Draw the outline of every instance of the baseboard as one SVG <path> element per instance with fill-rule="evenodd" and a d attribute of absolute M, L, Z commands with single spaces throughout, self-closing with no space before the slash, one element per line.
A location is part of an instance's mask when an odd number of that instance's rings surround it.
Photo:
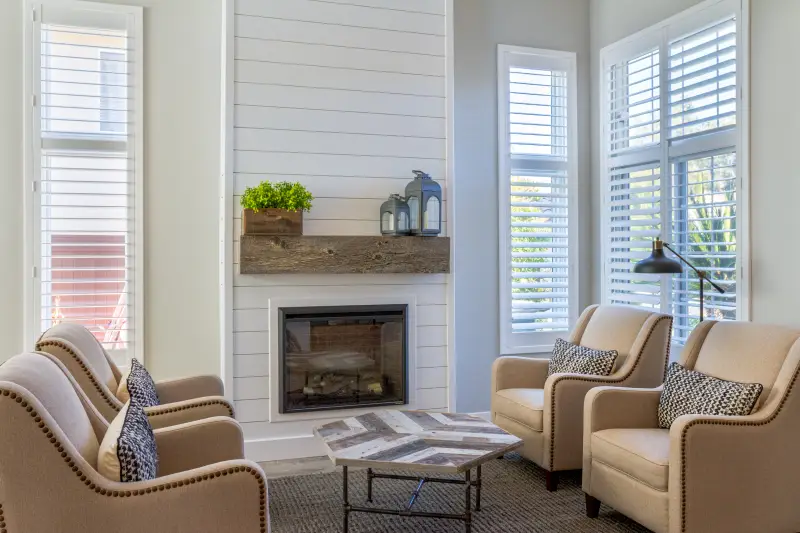
<path fill-rule="evenodd" d="M 470 413 L 470 415 L 482 418 L 488 421 L 491 421 L 491 413 L 490 411 L 486 411 L 484 412 L 476 412 Z"/>
<path fill-rule="evenodd" d="M 322 442 L 312 435 L 269 439 L 247 440 L 244 444 L 246 458 L 256 462 L 261 462 L 298 459 L 325 456 L 326 452 Z"/>

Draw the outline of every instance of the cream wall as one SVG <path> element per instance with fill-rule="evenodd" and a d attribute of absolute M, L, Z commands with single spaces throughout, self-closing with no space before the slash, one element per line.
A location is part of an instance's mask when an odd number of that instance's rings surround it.
<path fill-rule="evenodd" d="M 129 0 L 108 2 L 145 6 L 145 180 L 145 297 L 145 361 L 156 379 L 199 373 L 219 373 L 218 248 L 218 202 L 220 159 L 221 24 L 222 0 Z M 25 348 L 22 333 L 22 158 L 22 0 L 1 0 L 0 5 L 0 184 L 0 248 L 3 252 L 0 269 L 0 361 Z"/>
<path fill-rule="evenodd" d="M 751 156 L 750 178 L 751 184 L 751 318 L 755 321 L 800 326 L 800 314 L 797 303 L 800 298 L 800 281 L 796 266 L 800 258 L 793 238 L 800 233 L 800 221 L 797 217 L 797 199 L 800 194 L 800 170 L 796 162 L 797 144 L 800 137 L 800 107 L 794 105 L 800 80 L 800 61 L 797 56 L 800 45 L 800 33 L 796 32 L 800 21 L 800 2 L 793 0 L 750 0 L 751 38 L 750 120 Z M 696 4 L 697 0 L 591 0 L 592 89 L 593 107 L 593 149 L 598 147 L 598 80 L 599 50 L 605 46 Z M 598 153 L 596 149 L 593 155 L 592 192 L 594 217 L 600 216 L 600 174 Z M 600 248 L 594 246 L 594 300 L 600 299 Z M 593 242 L 599 243 L 599 231 L 596 226 Z"/>
<path fill-rule="evenodd" d="M 22 117 L 22 1 L 0 1 L 0 93 L 0 363 L 22 348 L 22 343 L 22 243 L 22 229 L 20 225 L 22 218 L 22 137 L 21 133 Z"/>

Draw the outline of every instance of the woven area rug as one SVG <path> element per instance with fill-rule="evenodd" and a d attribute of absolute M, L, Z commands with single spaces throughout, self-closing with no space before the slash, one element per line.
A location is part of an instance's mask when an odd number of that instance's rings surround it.
<path fill-rule="evenodd" d="M 600 517 L 594 520 L 586 518 L 583 493 L 580 488 L 580 472 L 563 474 L 558 491 L 551 493 L 544 488 L 544 472 L 515 454 L 509 454 L 503 461 L 492 460 L 483 467 L 482 511 L 473 514 L 473 533 L 583 533 L 645 533 L 649 530 L 607 507 L 602 505 Z M 342 481 L 341 472 L 274 479 L 269 482 L 271 533 L 340 533 L 342 529 Z M 463 521 L 352 513 L 350 519 L 350 533 L 456 533 L 465 531 Z M 402 508 L 416 485 L 413 481 L 375 479 L 373 487 L 373 504 L 366 504 L 366 472 L 352 469 L 349 476 L 350 504 L 396 508 Z M 463 513 L 464 486 L 432 483 L 425 485 L 414 509 L 423 511 Z"/>

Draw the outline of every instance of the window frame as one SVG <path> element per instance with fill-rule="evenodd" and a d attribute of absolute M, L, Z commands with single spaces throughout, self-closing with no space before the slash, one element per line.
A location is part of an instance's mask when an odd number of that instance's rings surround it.
<path fill-rule="evenodd" d="M 133 166 L 132 172 L 134 201 L 133 215 L 133 265 L 130 270 L 134 286 L 131 315 L 134 325 L 132 348 L 127 354 L 127 358 L 135 357 L 144 362 L 144 237 L 144 53 L 143 8 L 139 6 L 120 5 L 76 0 L 25 0 L 25 22 L 23 30 L 23 135 L 26 140 L 23 144 L 24 216 L 23 226 L 24 240 L 24 313 L 23 346 L 31 347 L 41 335 L 41 230 L 41 161 L 43 152 L 41 130 L 41 69 L 40 65 L 42 9 L 50 9 L 72 22 L 90 25 L 114 16 L 126 15 L 128 38 L 136 44 L 129 49 L 130 83 L 128 94 L 132 103 L 127 112 L 130 120 L 125 147 Z M 114 140 L 100 141 L 90 141 L 103 144 L 109 149 L 120 143 Z M 113 135 L 119 132 L 104 132 Z M 79 139 L 75 146 L 82 145 Z"/>
<path fill-rule="evenodd" d="M 660 64 L 661 111 L 660 120 L 661 143 L 639 150 L 640 156 L 618 155 L 612 160 L 618 167 L 646 160 L 648 152 L 652 160 L 660 162 L 661 186 L 661 238 L 670 243 L 672 238 L 672 162 L 718 154 L 726 143 L 736 155 L 737 225 L 737 271 L 736 284 L 737 320 L 749 321 L 751 314 L 750 196 L 749 151 L 749 54 L 749 0 L 708 0 L 600 50 L 600 68 L 598 73 L 599 107 L 595 112 L 599 120 L 601 194 L 601 297 L 604 304 L 609 302 L 610 251 L 608 246 L 611 236 L 608 220 L 610 210 L 608 192 L 610 185 L 612 159 L 609 146 L 610 124 L 606 112 L 609 101 L 609 90 L 605 77 L 611 66 L 629 60 L 654 49 L 659 50 Z M 737 80 L 736 84 L 737 122 L 735 129 L 692 138 L 680 138 L 670 145 L 669 108 L 669 50 L 670 42 L 702 29 L 729 16 L 736 16 L 736 44 Z M 661 312 L 672 313 L 672 276 L 661 276 Z"/>
<path fill-rule="evenodd" d="M 579 250 L 580 230 L 578 204 L 579 171 L 577 67 L 577 53 L 500 44 L 497 51 L 498 123 L 498 196 L 499 216 L 498 221 L 499 251 L 499 355 L 506 355 L 545 353 L 551 351 L 556 338 L 564 336 L 564 332 L 543 332 L 513 333 L 511 327 L 511 279 L 510 233 L 507 229 L 511 215 L 509 198 L 511 190 L 510 176 L 512 168 L 510 162 L 509 69 L 514 65 L 537 69 L 567 71 L 567 195 L 568 217 L 567 222 L 568 248 L 568 328 L 572 329 L 579 315 Z M 510 60 L 514 56 L 524 58 L 523 62 Z"/>

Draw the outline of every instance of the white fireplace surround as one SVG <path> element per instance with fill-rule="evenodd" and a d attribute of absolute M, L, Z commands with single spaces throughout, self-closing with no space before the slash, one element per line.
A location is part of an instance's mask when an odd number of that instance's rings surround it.
<path fill-rule="evenodd" d="M 373 411 L 377 408 L 355 408 L 306 412 L 280 413 L 280 399 L 279 394 L 282 371 L 280 367 L 280 309 L 298 307 L 352 306 L 369 305 L 407 305 L 406 318 L 407 345 L 406 367 L 408 404 L 400 406 L 382 406 L 377 409 L 413 409 L 416 404 L 416 298 L 387 295 L 366 298 L 362 297 L 345 298 L 341 297 L 315 298 L 271 298 L 269 302 L 269 333 L 270 377 L 270 398 L 269 419 L 270 423 L 303 420 L 322 420 L 355 416 Z"/>
<path fill-rule="evenodd" d="M 369 236 L 379 234 L 379 209 L 390 193 L 401 192 L 412 177 L 411 169 L 421 167 L 443 186 L 443 235 L 453 238 L 454 191 L 453 172 L 453 0 L 385 0 L 368 6 L 353 2 L 325 2 L 310 21 L 305 2 L 265 2 L 257 0 L 225 0 L 225 22 L 222 148 L 224 152 L 221 189 L 220 278 L 222 375 L 244 435 L 246 457 L 259 462 L 324 455 L 324 449 L 311 433 L 315 426 L 365 411 L 361 409 L 279 414 L 278 308 L 299 306 L 407 304 L 408 405 L 403 407 L 435 411 L 453 410 L 455 393 L 453 315 L 454 288 L 452 274 L 315 274 L 245 275 L 239 271 L 241 224 L 240 195 L 263 180 L 299 181 L 315 194 L 314 207 L 305 217 L 303 235 Z M 292 35 L 292 43 L 269 39 L 268 34 Z M 315 31 L 323 23 L 327 31 Z"/>

